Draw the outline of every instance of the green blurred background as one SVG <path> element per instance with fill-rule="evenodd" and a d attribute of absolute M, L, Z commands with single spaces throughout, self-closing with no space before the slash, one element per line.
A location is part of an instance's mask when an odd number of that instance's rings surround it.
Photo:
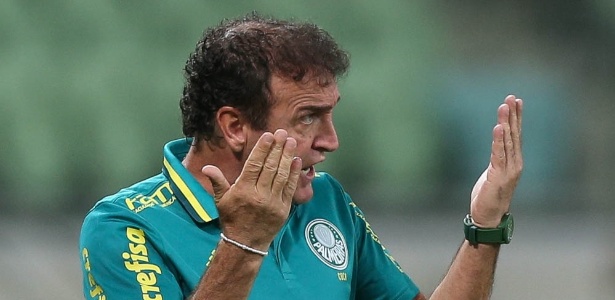
<path fill-rule="evenodd" d="M 0 3 L 0 149 L 0 299 L 81 299 L 77 241 L 81 218 L 99 198 L 160 171 L 163 143 L 182 136 L 178 103 L 183 85 L 182 67 L 206 27 L 257 9 L 261 13 L 312 21 L 329 31 L 352 56 L 351 72 L 339 83 L 343 100 L 336 110 L 336 121 L 341 147 L 319 168 L 336 176 L 366 213 L 385 242 L 411 276 L 428 292 L 437 284 L 461 240 L 461 219 L 466 212 L 473 183 L 487 165 L 496 109 L 506 95 L 512 92 L 525 100 L 524 145 L 526 167 L 512 207 L 519 225 L 515 242 L 502 254 L 494 299 L 578 299 L 605 298 L 615 293 L 615 224 L 608 215 L 614 212 L 613 180 L 615 176 L 615 106 L 611 101 L 615 85 L 615 2 L 608 0 L 578 1 L 376 1 L 95 1 L 27 1 L 5 0 Z"/>

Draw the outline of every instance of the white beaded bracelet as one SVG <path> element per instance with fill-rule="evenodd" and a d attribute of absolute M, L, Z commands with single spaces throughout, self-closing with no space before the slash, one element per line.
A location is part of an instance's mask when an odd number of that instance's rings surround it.
<path fill-rule="evenodd" d="M 262 256 L 264 256 L 268 255 L 268 251 L 261 251 L 250 247 L 246 245 L 240 243 L 227 237 L 226 237 L 221 231 L 220 236 L 224 241 L 232 244 L 242 249 L 252 253 L 258 254 Z"/>

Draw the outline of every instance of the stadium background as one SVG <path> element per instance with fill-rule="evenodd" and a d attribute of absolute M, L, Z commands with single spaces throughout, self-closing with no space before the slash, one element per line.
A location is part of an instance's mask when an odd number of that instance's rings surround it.
<path fill-rule="evenodd" d="M 0 2 L 0 150 L 0 299 L 82 299 L 77 241 L 80 223 L 87 210 L 102 196 L 160 171 L 162 144 L 181 135 L 178 101 L 182 86 L 182 66 L 205 27 L 256 9 L 261 13 L 313 21 L 328 30 L 352 56 L 351 72 L 340 83 L 343 100 L 335 111 L 341 146 L 319 169 L 330 172 L 340 180 L 367 215 L 381 239 L 405 269 L 426 292 L 430 292 L 443 275 L 462 237 L 461 220 L 467 209 L 471 187 L 488 161 L 491 131 L 497 106 L 507 94 L 514 93 L 525 100 L 524 137 L 526 168 L 512 207 L 517 223 L 515 240 L 501 252 L 493 299 L 606 299 L 615 293 L 615 233 L 613 183 L 615 176 L 614 130 L 615 2 L 607 0 L 579 1 L 434 1 L 166 1 L 27 1 L 7 0 Z"/>

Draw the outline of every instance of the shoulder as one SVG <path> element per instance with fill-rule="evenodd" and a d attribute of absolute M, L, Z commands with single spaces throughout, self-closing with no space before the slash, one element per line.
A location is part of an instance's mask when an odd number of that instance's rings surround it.
<path fill-rule="evenodd" d="M 174 198 L 167 181 L 164 175 L 159 174 L 120 190 L 116 193 L 105 197 L 100 200 L 89 210 L 84 219 L 82 227 L 82 235 L 93 234 L 103 227 L 118 225 L 124 225 L 132 224 L 144 226 L 145 220 L 142 213 L 149 208 L 174 202 Z"/>
<path fill-rule="evenodd" d="M 165 202 L 171 199 L 173 196 L 169 186 L 168 181 L 164 175 L 159 174 L 122 189 L 114 194 L 106 196 L 97 202 L 87 213 L 86 218 L 106 213 L 110 211 L 130 213 L 137 213 L 160 202 Z"/>
<path fill-rule="evenodd" d="M 124 253 L 131 242 L 137 240 L 144 243 L 146 235 L 149 244 L 154 243 L 158 238 L 156 227 L 159 219 L 155 216 L 149 216 L 150 212 L 154 212 L 158 206 L 151 206 L 152 199 L 157 199 L 157 195 L 164 186 L 168 186 L 168 182 L 163 175 L 157 175 L 120 190 L 116 193 L 105 197 L 97 202 L 85 217 L 80 231 L 79 246 L 82 253 L 82 258 L 84 262 L 95 264 L 99 266 L 108 264 L 113 261 L 111 268 L 119 268 L 122 262 L 116 253 Z"/>

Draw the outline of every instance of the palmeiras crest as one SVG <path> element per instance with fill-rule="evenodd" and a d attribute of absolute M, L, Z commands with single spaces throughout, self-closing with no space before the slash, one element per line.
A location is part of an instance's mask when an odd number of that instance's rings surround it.
<path fill-rule="evenodd" d="M 305 233 L 305 237 L 308 245 L 311 250 L 316 256 L 320 260 L 328 266 L 337 270 L 342 270 L 346 269 L 348 262 L 348 248 L 344 237 L 337 227 L 327 220 L 323 219 L 314 219 L 306 225 Z"/>

